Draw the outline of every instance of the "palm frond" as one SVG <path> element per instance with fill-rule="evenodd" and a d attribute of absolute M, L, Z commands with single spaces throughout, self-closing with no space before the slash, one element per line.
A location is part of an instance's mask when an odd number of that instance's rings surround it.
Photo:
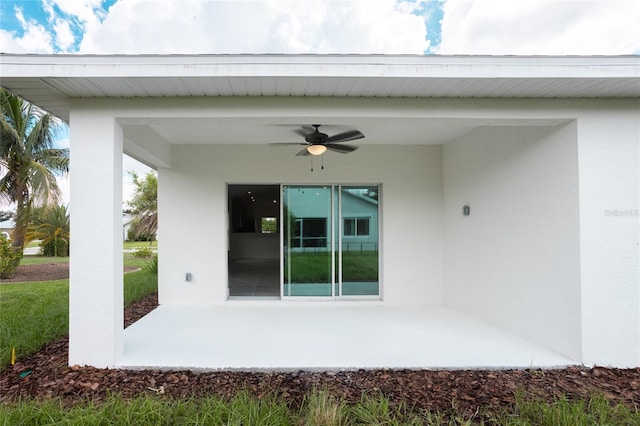
<path fill-rule="evenodd" d="M 61 196 L 61 192 L 59 188 L 54 174 L 44 165 L 34 161 L 30 168 L 30 175 L 29 179 L 31 190 L 31 199 L 35 206 L 44 206 L 52 204 L 57 204 L 60 200 Z"/>
<path fill-rule="evenodd" d="M 0 89 L 0 105 L 2 112 L 0 119 L 0 166 L 6 169 L 4 175 L 0 180 L 0 199 L 17 203 L 16 226 L 13 243 L 17 246 L 23 246 L 33 206 L 46 205 L 57 202 L 60 198 L 61 192 L 57 184 L 55 173 L 67 173 L 69 161 L 68 149 L 54 149 L 55 137 L 61 124 L 60 120 L 4 89 Z"/>

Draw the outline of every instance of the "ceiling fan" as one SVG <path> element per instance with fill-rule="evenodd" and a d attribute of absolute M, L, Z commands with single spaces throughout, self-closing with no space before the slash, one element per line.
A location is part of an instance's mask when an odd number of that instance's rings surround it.
<path fill-rule="evenodd" d="M 313 131 L 308 127 L 296 130 L 296 133 L 304 137 L 305 143 L 276 143 L 271 145 L 297 145 L 306 146 L 304 149 L 296 154 L 297 156 L 322 155 L 328 150 L 343 154 L 346 154 L 354 151 L 359 148 L 357 146 L 341 144 L 344 142 L 360 139 L 365 137 L 359 130 L 351 130 L 331 136 L 319 131 L 320 124 L 313 124 Z"/>

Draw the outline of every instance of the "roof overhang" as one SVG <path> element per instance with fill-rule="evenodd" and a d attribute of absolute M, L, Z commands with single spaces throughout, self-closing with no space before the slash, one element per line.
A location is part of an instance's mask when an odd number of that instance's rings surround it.
<path fill-rule="evenodd" d="M 34 55 L 0 54 L 0 73 L 2 86 L 68 122 L 70 99 L 83 98 L 228 97 L 335 97 L 358 98 L 640 98 L 640 56 L 583 57 L 511 56 L 501 57 L 485 56 L 293 55 L 111 55 L 104 56 L 69 55 Z"/>

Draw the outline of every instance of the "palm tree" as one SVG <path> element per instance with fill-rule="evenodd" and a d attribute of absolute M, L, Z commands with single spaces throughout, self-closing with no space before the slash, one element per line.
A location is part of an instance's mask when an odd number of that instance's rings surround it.
<path fill-rule="evenodd" d="M 59 149 L 54 147 L 54 141 L 61 124 L 60 120 L 19 97 L 4 89 L 0 89 L 0 106 L 2 113 L 0 120 L 0 167 L 5 173 L 0 180 L 0 200 L 16 203 L 15 226 L 12 243 L 14 250 L 22 253 L 32 208 L 59 202 L 61 192 L 57 184 L 55 173 L 68 173 L 69 155 L 68 149 Z"/>
<path fill-rule="evenodd" d="M 36 239 L 41 241 L 41 252 L 43 256 L 50 256 L 57 257 L 69 255 L 70 225 L 70 221 L 67 207 L 63 205 L 56 205 L 35 209 L 32 213 L 33 218 L 29 227 L 29 231 L 26 236 L 27 242 Z"/>

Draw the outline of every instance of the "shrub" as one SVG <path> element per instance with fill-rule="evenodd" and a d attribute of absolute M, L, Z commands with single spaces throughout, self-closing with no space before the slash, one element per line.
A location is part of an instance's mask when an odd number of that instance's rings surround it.
<path fill-rule="evenodd" d="M 158 272 L 158 256 L 156 255 L 146 263 L 145 267 L 147 271 L 157 274 Z"/>
<path fill-rule="evenodd" d="M 155 236 L 149 235 L 142 233 L 138 233 L 134 222 L 131 227 L 127 230 L 127 237 L 126 241 L 141 242 L 150 242 L 155 240 Z"/>
<path fill-rule="evenodd" d="M 62 205 L 39 208 L 34 212 L 32 221 L 27 236 L 28 240 L 36 239 L 41 240 L 41 251 L 43 256 L 56 257 L 65 257 L 69 255 L 70 223 L 67 207 Z"/>
<path fill-rule="evenodd" d="M 61 239 L 55 239 L 41 242 L 41 255 L 47 257 L 65 257 L 69 256 L 69 241 L 63 238 Z"/>
<path fill-rule="evenodd" d="M 153 256 L 153 252 L 151 248 L 145 247 L 143 248 L 138 248 L 132 253 L 133 257 L 138 258 L 150 258 Z"/>
<path fill-rule="evenodd" d="M 0 279 L 12 278 L 19 263 L 22 256 L 22 252 L 14 250 L 9 241 L 4 234 L 0 234 Z"/>

